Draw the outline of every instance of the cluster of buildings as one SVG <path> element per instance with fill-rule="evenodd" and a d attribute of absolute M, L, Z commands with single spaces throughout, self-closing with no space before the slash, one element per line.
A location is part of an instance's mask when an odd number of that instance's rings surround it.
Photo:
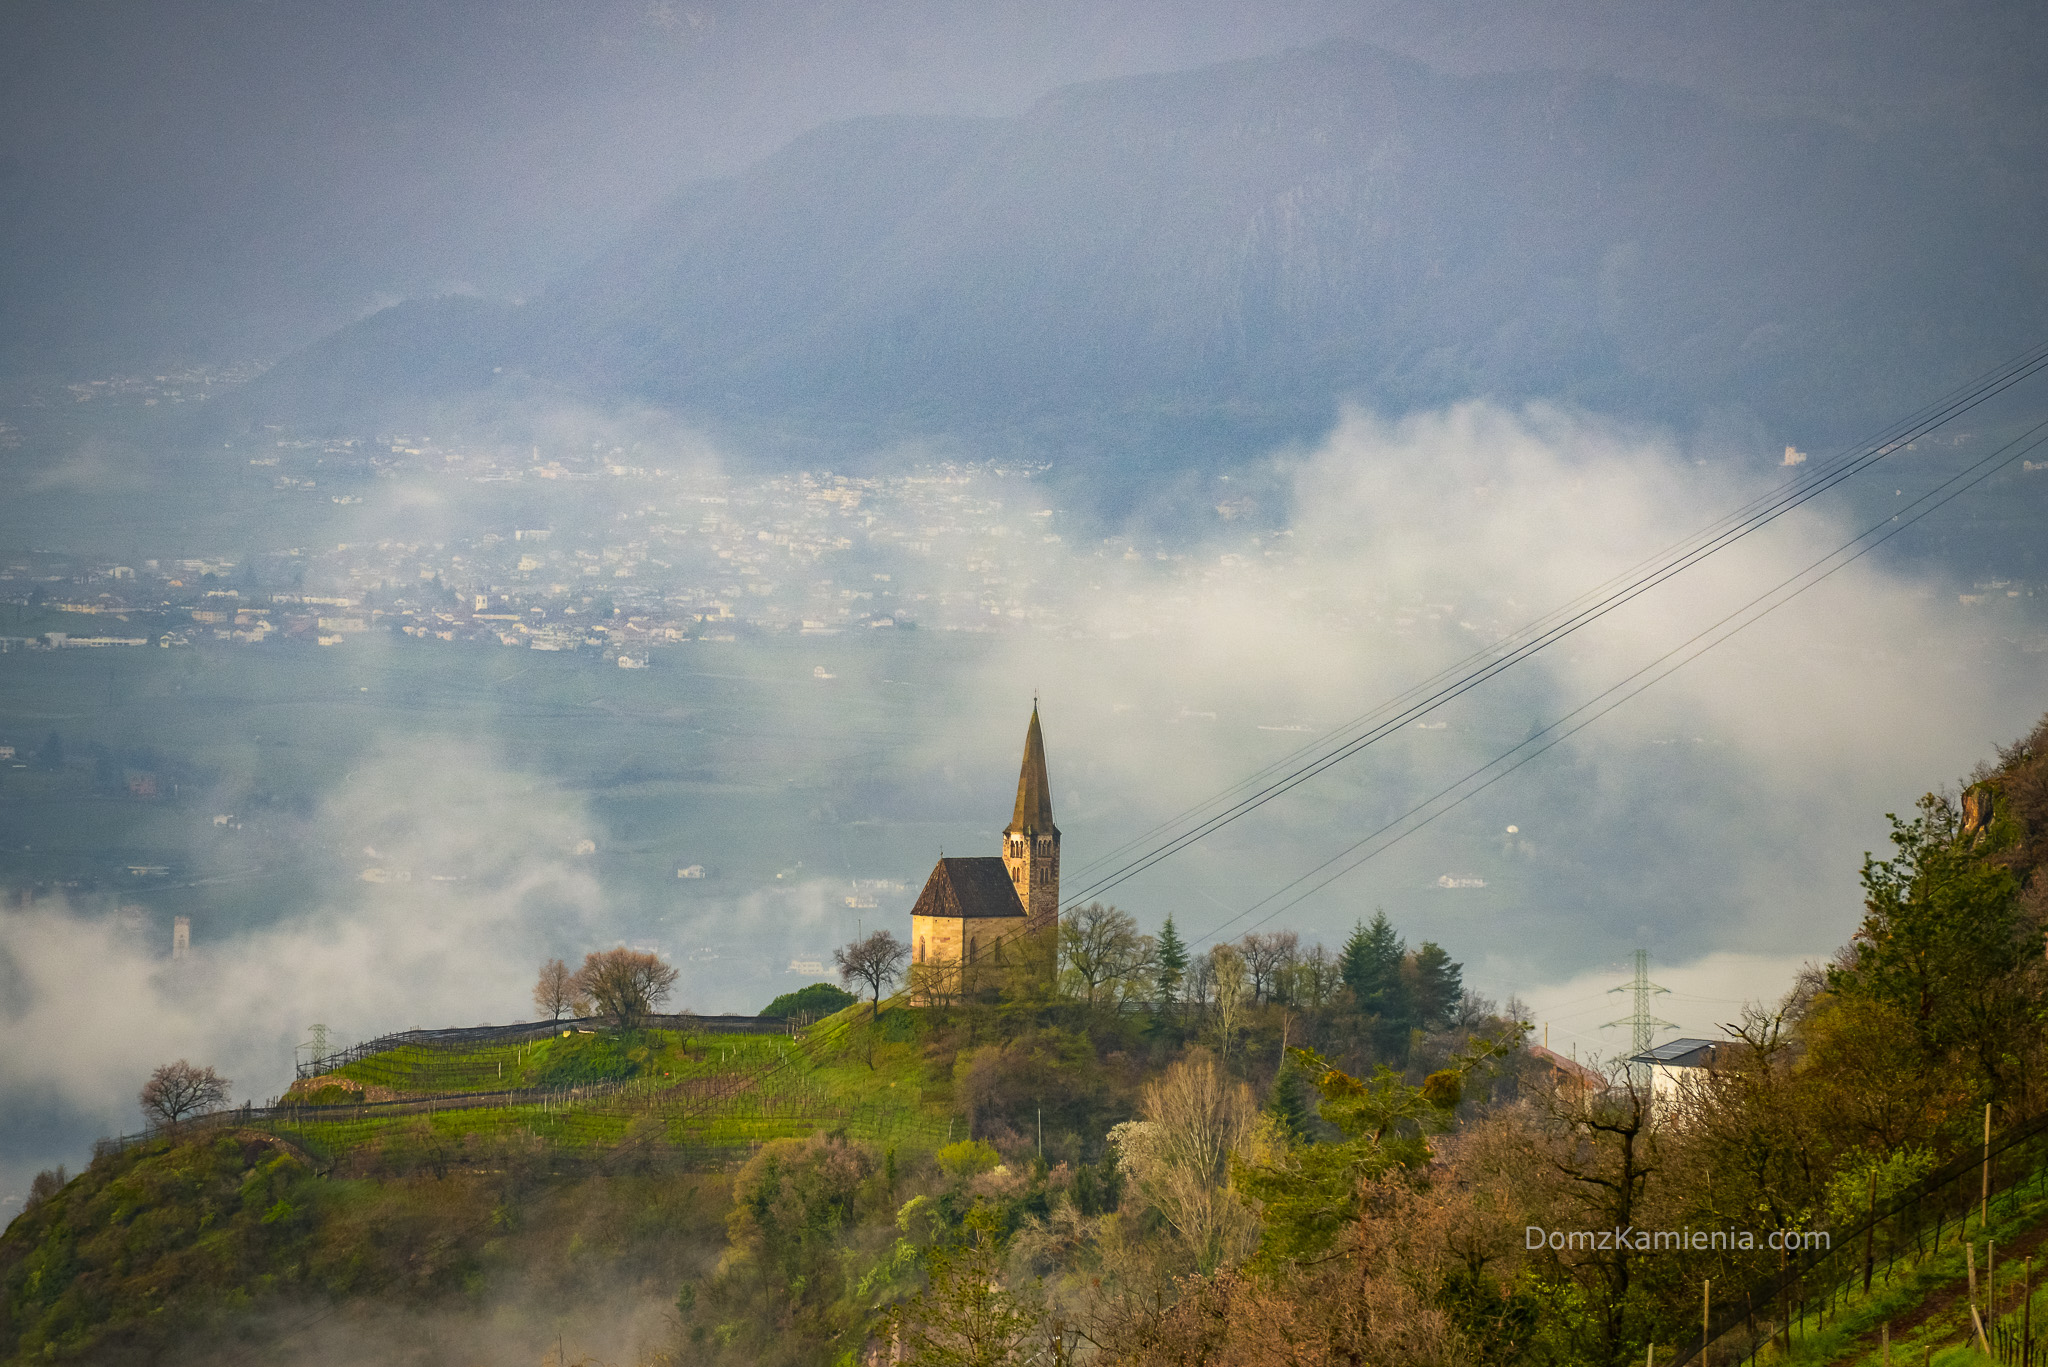
<path fill-rule="evenodd" d="M 890 475 L 852 476 L 817 471 L 743 478 L 679 447 L 671 458 L 645 455 L 647 443 L 518 448 L 440 442 L 426 436 L 314 439 L 276 430 L 222 451 L 236 500 L 277 506 L 277 526 L 324 526 L 333 540 L 238 558 L 138 546 L 120 558 L 90 562 L 26 555 L 0 566 L 0 650 L 283 644 L 342 647 L 368 633 L 558 652 L 594 652 L 632 669 L 666 646 L 759 633 L 820 634 L 912 629 L 985 632 L 1025 628 L 1074 635 L 1130 635 L 1202 625 L 1208 589 L 1220 581 L 1255 598 L 1264 594 L 1339 631 L 1374 624 L 1402 632 L 1452 623 L 1482 635 L 1514 624 L 1517 610 L 1504 603 L 1439 604 L 1394 585 L 1362 585 L 1304 572 L 1291 532 L 1262 525 L 1250 498 L 1223 497 L 1202 551 L 1083 536 L 1049 503 L 1040 465 L 941 461 Z M 445 540 L 397 537 L 423 506 L 447 509 Z M 1966 606 L 2032 597 L 2032 587 L 1997 580 L 1961 597 Z M 60 607 L 70 616 L 10 631 L 7 604 Z M 121 396 L 133 385 L 93 382 L 85 391 Z"/>
<path fill-rule="evenodd" d="M 369 633 L 550 651 L 595 651 L 627 668 L 646 665 L 651 651 L 683 642 L 732 640 L 745 633 L 821 634 L 883 630 L 1086 630 L 1084 585 L 1051 583 L 1075 574 L 1075 553 L 1156 574 L 1186 573 L 1190 557 L 1112 540 L 1085 549 L 1068 546 L 1038 480 L 1044 467 L 941 463 L 891 476 L 855 477 L 816 471 L 743 480 L 705 469 L 633 465 L 620 447 L 573 455 L 444 448 L 423 437 L 315 441 L 284 435 L 231 453 L 241 470 L 279 495 L 366 505 L 321 518 L 331 526 L 387 529 L 406 520 L 385 513 L 425 493 L 458 508 L 508 505 L 498 493 L 445 485 L 528 485 L 512 522 L 459 539 L 420 542 L 378 535 L 260 554 L 250 558 L 134 556 L 114 563 L 26 555 L 0 567 L 0 604 L 63 611 L 65 629 L 10 633 L 0 606 L 0 649 L 302 644 L 337 648 Z M 1236 574 L 1292 557 L 1284 535 L 1249 535 L 1245 553 L 1200 559 L 1204 572 Z"/>

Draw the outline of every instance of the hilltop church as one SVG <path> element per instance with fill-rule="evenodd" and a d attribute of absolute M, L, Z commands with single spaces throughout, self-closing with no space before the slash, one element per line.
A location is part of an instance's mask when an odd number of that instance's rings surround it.
<path fill-rule="evenodd" d="M 1040 721 L 1035 703 L 1028 726 L 1012 821 L 1003 833 L 1003 853 L 996 857 L 940 857 L 912 910 L 911 1001 L 920 1006 L 966 998 L 1030 995 L 1051 990 L 1055 973 L 1059 916 L 1060 833 L 1054 822 Z"/>

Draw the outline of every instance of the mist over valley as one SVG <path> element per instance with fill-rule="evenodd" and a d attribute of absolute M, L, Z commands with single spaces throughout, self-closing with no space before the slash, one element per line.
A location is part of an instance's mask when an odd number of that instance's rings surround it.
<path fill-rule="evenodd" d="M 1661 1217 L 1706 1220 L 1726 1193 L 1688 1185 L 1730 1119 L 1638 1052 L 1659 1040 L 1721 1048 L 1683 1067 L 1785 1088 L 1777 1110 L 1811 1117 L 1799 1190 L 1757 1182 L 1818 1226 L 1944 1169 L 1991 1105 L 2015 1145 L 2033 1118 L 2048 653 L 2039 16 L 1704 5 L 1683 20 L 1579 6 L 1544 23 L 1495 7 L 1133 5 L 978 19 L 943 5 L 370 12 L 337 25 L 219 4 L 175 31 L 118 7 L 18 15 L 24 58 L 0 153 L 0 1359 L 230 1361 L 236 1344 L 320 1364 L 373 1341 L 397 1361 L 954 1361 L 946 1314 L 975 1285 L 1021 1317 L 1004 1354 L 1071 1332 L 1059 1361 L 1230 1361 L 1239 1295 L 1253 1319 L 1373 1304 L 1402 1339 L 1365 1357 L 1444 1362 L 1726 1360 L 1727 1326 L 1685 1347 L 1705 1262 L 1594 1330 L 1477 1328 L 1435 1233 L 1392 1246 L 1370 1203 L 1421 1201 L 1430 1173 L 1495 1214 L 1561 1197 L 1511 1158 L 1607 1142 L 1574 1128 L 1606 1105 L 1682 1153 L 1644 1188 Z M 1968 1020 L 1886 1014 L 1896 896 L 1969 909 Z M 1503 1305 L 1568 1285 L 1605 1297 L 1607 1265 L 1499 1253 Z M 1916 1120 L 1876 1120 L 1831 1048 L 1888 1060 Z M 153 74 L 101 108 L 59 87 L 130 19 L 109 61 Z M 164 1249 L 227 1220 L 204 1277 L 109 1212 L 161 1209 Z M 1176 1104 L 1235 1135 L 1196 1172 L 1162 1139 Z M 159 1099 L 170 1062 L 212 1067 L 221 1091 L 191 1115 Z M 64 167 L 66 148 L 150 170 L 103 182 Z M 251 123 L 238 175 L 211 148 L 230 113 Z M 1057 902 L 1041 917 L 1026 872 L 1049 859 Z M 202 96 L 198 51 L 238 85 Z"/>

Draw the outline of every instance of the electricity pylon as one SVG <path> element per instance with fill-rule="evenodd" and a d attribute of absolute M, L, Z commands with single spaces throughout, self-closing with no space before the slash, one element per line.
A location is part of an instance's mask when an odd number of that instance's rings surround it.
<path fill-rule="evenodd" d="M 316 1023 L 310 1027 L 310 1040 L 298 1046 L 297 1052 L 310 1053 L 309 1063 L 316 1064 L 328 1054 L 328 1027 L 323 1023 Z"/>
<path fill-rule="evenodd" d="M 1610 993 L 1633 992 L 1634 1010 L 1629 1016 L 1604 1024 L 1601 1029 L 1626 1025 L 1631 1028 L 1631 1059 L 1651 1049 L 1657 1029 L 1677 1029 L 1676 1024 L 1656 1017 L 1650 1012 L 1650 1000 L 1653 995 L 1667 993 L 1668 989 L 1651 982 L 1647 975 L 1647 951 L 1639 947 L 1634 952 L 1634 974 L 1631 982 L 1609 989 Z M 1632 1063 L 1628 1065 L 1630 1081 L 1640 1085 L 1647 1081 L 1648 1065 Z"/>

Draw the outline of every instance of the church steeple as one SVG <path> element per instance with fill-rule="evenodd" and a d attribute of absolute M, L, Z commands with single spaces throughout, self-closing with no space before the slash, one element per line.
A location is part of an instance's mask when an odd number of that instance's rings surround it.
<path fill-rule="evenodd" d="M 1003 859 L 1024 909 L 1035 926 L 1058 920 L 1060 832 L 1054 823 L 1050 787 L 1039 715 L 1035 701 L 1026 736 L 1013 819 L 1004 832 Z"/>
<path fill-rule="evenodd" d="M 1005 834 L 1031 836 L 1042 833 L 1058 836 L 1053 819 L 1050 789 L 1039 717 L 1035 702 L 1026 736 L 1013 819 Z"/>

